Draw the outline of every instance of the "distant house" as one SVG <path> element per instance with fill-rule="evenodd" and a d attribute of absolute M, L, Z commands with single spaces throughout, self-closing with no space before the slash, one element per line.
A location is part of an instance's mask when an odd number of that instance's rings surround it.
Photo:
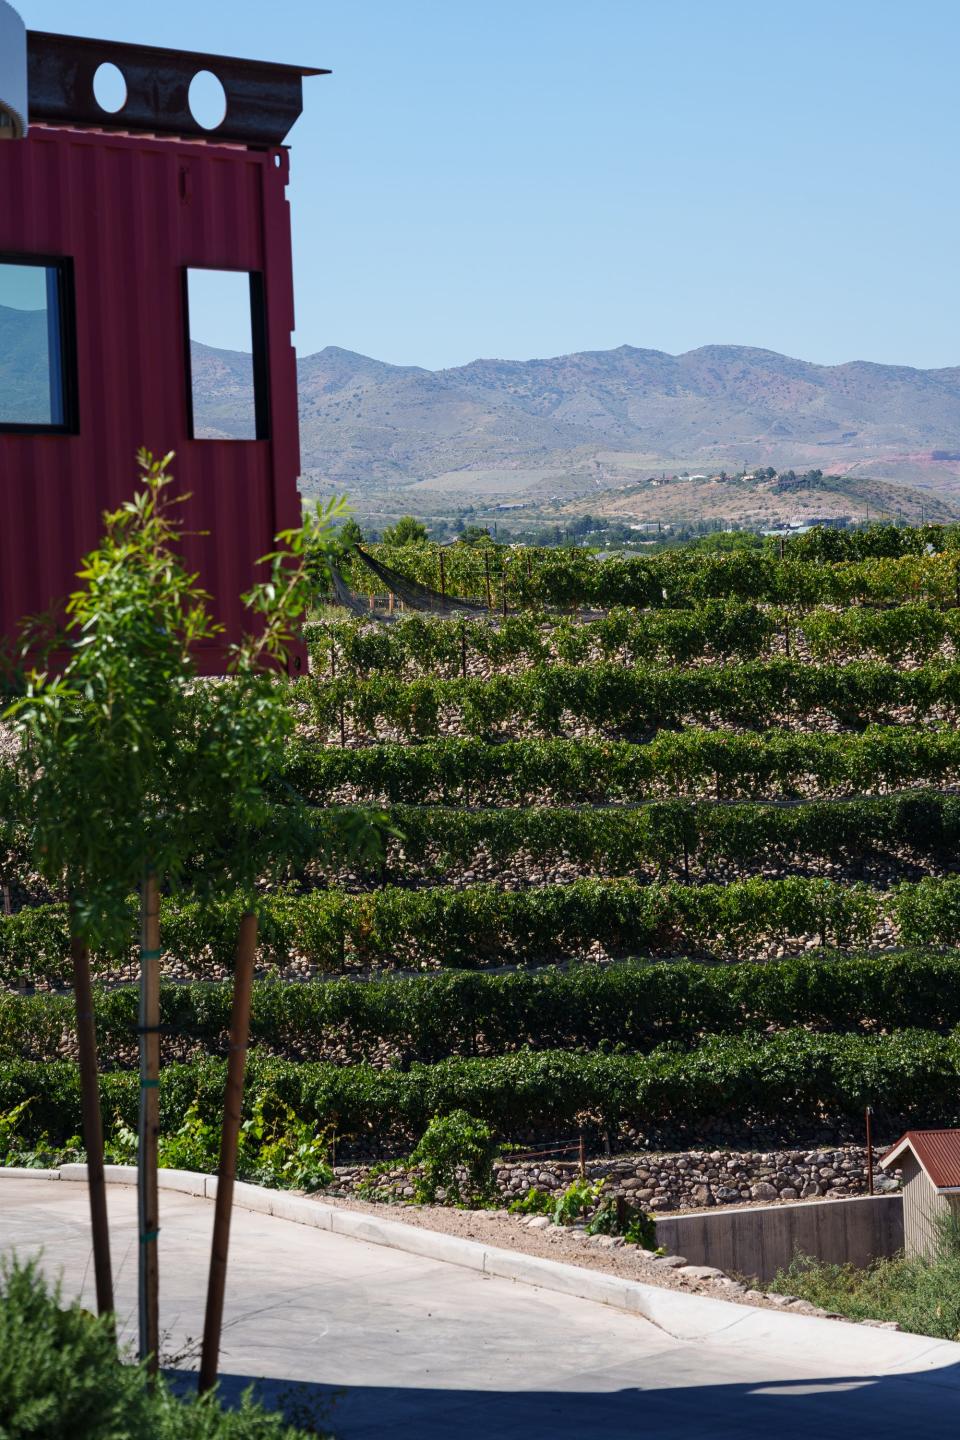
<path fill-rule="evenodd" d="M 883 1170 L 901 1169 L 903 1182 L 904 1226 L 905 1251 L 909 1255 L 932 1255 L 936 1247 L 938 1218 L 954 1214 L 960 1221 L 960 1129 L 947 1130 L 912 1130 L 905 1133 L 879 1162 Z"/>

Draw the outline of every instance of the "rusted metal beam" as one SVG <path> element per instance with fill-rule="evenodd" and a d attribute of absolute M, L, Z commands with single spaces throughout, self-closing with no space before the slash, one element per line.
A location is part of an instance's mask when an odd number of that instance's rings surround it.
<path fill-rule="evenodd" d="M 129 132 L 145 132 L 270 148 L 282 144 L 303 109 L 302 78 L 331 73 L 327 70 L 292 66 L 34 31 L 27 32 L 29 117 L 33 121 Z M 196 120 L 190 108 L 189 91 L 193 78 L 206 70 L 222 83 L 226 98 L 226 114 L 221 124 L 210 130 Z M 122 72 L 127 88 L 127 101 L 117 112 L 108 112 L 99 105 L 94 92 L 94 78 L 101 63 L 113 64 Z"/>

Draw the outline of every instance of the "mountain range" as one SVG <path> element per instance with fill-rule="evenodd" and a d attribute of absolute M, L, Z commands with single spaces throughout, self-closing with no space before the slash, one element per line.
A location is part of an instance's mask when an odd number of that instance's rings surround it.
<path fill-rule="evenodd" d="M 619 349 L 526 361 L 477 360 L 459 368 L 436 371 L 389 365 L 333 346 L 303 359 L 299 366 L 304 453 L 307 468 L 325 471 L 332 480 L 383 478 L 409 484 L 463 466 L 507 465 L 582 450 L 638 453 L 694 465 L 745 459 L 752 464 L 822 459 L 832 468 L 887 458 L 891 461 L 946 451 L 960 453 L 960 367 L 928 371 L 862 362 L 827 367 L 748 347 L 709 346 L 677 356 L 622 345 Z"/>
<path fill-rule="evenodd" d="M 863 478 L 918 490 L 919 496 L 886 497 L 913 511 L 927 494 L 927 508 L 951 510 L 960 493 L 960 367 L 929 370 L 864 362 L 825 366 L 750 347 L 708 346 L 679 355 L 621 345 L 619 349 L 524 361 L 482 360 L 441 372 L 388 364 L 332 346 L 299 362 L 302 447 L 307 490 L 343 489 L 384 513 L 403 506 L 428 512 L 472 503 L 480 508 L 509 504 L 574 506 L 604 498 L 599 508 L 643 513 L 628 493 L 662 475 L 771 467 L 821 471 L 847 478 L 856 493 Z"/>
<path fill-rule="evenodd" d="M 845 481 L 830 503 L 841 508 L 847 501 L 947 514 L 960 506 L 960 366 L 927 370 L 868 362 L 822 365 L 751 347 L 710 345 L 678 355 L 624 345 L 616 349 L 521 361 L 484 359 L 441 371 L 394 365 L 333 346 L 298 360 L 304 493 L 348 492 L 359 513 L 389 515 L 404 510 L 440 516 L 473 507 L 478 513 L 516 505 L 540 514 L 578 508 L 640 517 L 663 513 L 667 494 L 651 491 L 673 483 L 669 504 L 685 503 L 689 511 L 719 504 L 719 513 L 749 509 L 749 492 L 705 493 L 712 474 L 764 468 L 819 471 Z M 241 436 L 250 356 L 194 344 L 193 376 L 210 435 Z M 27 379 L 16 342 L 0 355 L 0 383 L 5 389 Z M 30 341 L 28 318 L 2 312 L 0 326 L 7 339 Z M 800 503 L 795 494 L 777 510 Z"/>

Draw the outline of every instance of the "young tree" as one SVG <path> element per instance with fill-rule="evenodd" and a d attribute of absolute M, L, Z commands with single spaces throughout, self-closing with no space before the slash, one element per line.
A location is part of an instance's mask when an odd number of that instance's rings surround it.
<path fill-rule="evenodd" d="M 206 595 L 181 559 L 168 457 L 161 461 L 141 452 L 142 489 L 134 499 L 106 518 L 105 539 L 85 560 L 67 608 L 66 656 L 57 670 L 31 671 L 25 696 L 7 711 L 20 736 L 17 776 L 24 825 L 39 869 L 69 897 L 99 1308 L 112 1309 L 89 957 L 92 944 L 122 948 L 129 943 L 129 894 L 139 888 L 141 900 L 141 1102 L 138 1161 L 141 1357 L 155 1368 L 159 1343 L 156 1269 L 159 1040 L 159 960 L 158 896 L 160 887 L 237 891 L 244 909 L 238 939 L 234 1031 L 221 1159 L 222 1192 L 230 1207 L 256 929 L 256 881 L 314 842 L 307 808 L 290 796 L 280 805 L 271 789 L 295 722 L 278 669 L 286 664 L 296 622 L 308 606 L 332 543 L 332 522 L 344 512 L 337 501 L 278 538 L 278 550 L 263 559 L 270 573 L 244 597 L 257 632 L 229 649 L 229 681 L 207 685 L 196 678 L 195 646 L 218 635 Z M 221 1294 L 229 1218 L 218 1199 L 217 1264 Z M 362 815 L 348 819 L 352 841 L 368 839 Z"/>
<path fill-rule="evenodd" d="M 144 1356 L 156 1350 L 157 1328 L 150 1313 L 148 1276 L 156 1267 L 156 1184 L 150 1180 L 150 1153 L 156 1146 L 158 1035 L 155 1005 L 159 955 L 155 935 L 157 874 L 179 875 L 183 859 L 172 799 L 177 793 L 181 717 L 193 671 L 190 648 L 216 634 L 203 591 L 172 554 L 173 524 L 166 496 L 166 463 L 141 454 L 145 486 L 135 499 L 107 517 L 104 541 L 82 563 L 79 586 L 67 603 L 66 658 L 58 666 L 29 672 L 25 696 L 6 712 L 19 736 L 18 777 L 30 847 L 39 871 L 68 898 L 98 1306 L 103 1312 L 113 1309 L 89 958 L 91 944 L 120 949 L 129 941 L 128 895 L 139 888 L 141 896 L 141 1152 L 140 1179 L 141 1350 Z"/>
<path fill-rule="evenodd" d="M 427 544 L 428 534 L 426 527 L 412 516 L 404 515 L 394 525 L 386 528 L 383 533 L 383 543 L 394 546 Z"/>
<path fill-rule="evenodd" d="M 464 526 L 459 535 L 457 543 L 474 546 L 492 543 L 492 539 L 489 529 L 476 524 L 470 524 Z"/>

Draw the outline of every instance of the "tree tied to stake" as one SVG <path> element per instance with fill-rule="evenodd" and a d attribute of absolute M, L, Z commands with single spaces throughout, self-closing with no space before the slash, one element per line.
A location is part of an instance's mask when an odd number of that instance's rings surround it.
<path fill-rule="evenodd" d="M 139 452 L 142 487 L 133 499 L 105 517 L 105 538 L 82 562 L 78 588 L 67 601 L 65 633 L 47 651 L 43 668 L 28 668 L 24 695 L 5 712 L 20 742 L 16 762 L 16 809 L 37 869 L 69 901 L 99 1308 L 113 1309 L 88 946 L 129 946 L 129 894 L 141 894 L 140 1355 L 156 1367 L 159 1341 L 156 1270 L 156 1148 L 158 1132 L 159 980 L 158 895 L 161 887 L 210 894 L 228 887 L 245 901 L 238 958 L 253 969 L 257 884 L 294 862 L 311 832 L 305 806 L 289 789 L 278 806 L 275 780 L 296 721 L 277 671 L 287 664 L 297 623 L 307 608 L 331 550 L 333 522 L 344 515 L 344 502 L 335 500 L 277 538 L 277 548 L 262 560 L 269 573 L 243 597 L 255 631 L 228 648 L 228 681 L 204 685 L 197 677 L 196 650 L 223 632 L 210 613 L 210 598 L 179 555 L 180 535 L 170 461 Z M 241 977 L 232 1046 L 237 1059 L 227 1086 L 238 1113 L 246 1035 Z M 373 829 L 354 813 L 347 822 L 358 849 L 371 844 Z M 225 1120 L 223 1172 L 233 1168 Z"/>

